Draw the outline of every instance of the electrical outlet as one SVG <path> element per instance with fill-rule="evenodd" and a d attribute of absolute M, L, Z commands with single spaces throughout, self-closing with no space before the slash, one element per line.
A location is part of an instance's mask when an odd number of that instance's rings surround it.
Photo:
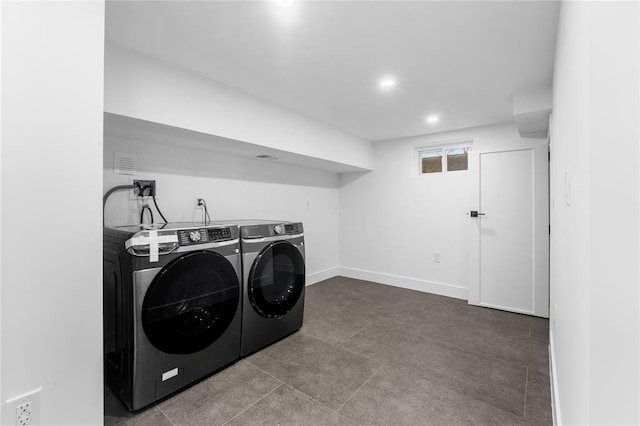
<path fill-rule="evenodd" d="M 16 410 L 17 410 L 17 416 L 19 417 L 27 414 L 31 414 L 31 403 L 32 402 L 28 401 L 18 406 Z"/>
<path fill-rule="evenodd" d="M 26 401 L 28 402 L 23 403 L 16 408 L 17 426 L 28 426 L 32 424 L 32 410 L 31 401 Z"/>
<path fill-rule="evenodd" d="M 433 262 L 436 263 L 441 263 L 441 253 L 439 252 L 433 252 Z"/>
<path fill-rule="evenodd" d="M 195 207 L 198 208 L 202 208 L 204 207 L 204 203 L 206 203 L 203 198 L 199 197 L 196 197 L 195 200 Z"/>
<path fill-rule="evenodd" d="M 156 180 L 140 180 L 134 179 L 132 182 L 133 185 L 139 184 L 143 191 L 141 195 L 137 186 L 133 190 L 133 197 L 148 196 L 156 196 Z"/>
<path fill-rule="evenodd" d="M 40 424 L 40 402 L 42 389 L 40 388 L 27 393 L 5 401 L 2 408 L 2 412 L 1 425 L 36 426 Z"/>

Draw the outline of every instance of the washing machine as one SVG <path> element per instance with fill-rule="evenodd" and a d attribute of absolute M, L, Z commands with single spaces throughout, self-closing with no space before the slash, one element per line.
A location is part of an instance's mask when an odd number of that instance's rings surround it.
<path fill-rule="evenodd" d="M 303 223 L 250 219 L 246 220 L 224 221 L 240 227 L 240 240 L 241 244 L 243 301 L 241 353 L 243 357 L 255 352 L 293 333 L 302 327 L 304 313 L 305 281 L 305 257 Z"/>
<path fill-rule="evenodd" d="M 139 226 L 105 228 L 103 257 L 104 319 L 104 361 L 106 382 L 129 410 L 136 411 L 189 385 L 236 361 L 240 356 L 242 309 L 241 273 L 239 231 L 236 226 L 200 226 L 189 223 L 177 223 L 143 228 Z"/>

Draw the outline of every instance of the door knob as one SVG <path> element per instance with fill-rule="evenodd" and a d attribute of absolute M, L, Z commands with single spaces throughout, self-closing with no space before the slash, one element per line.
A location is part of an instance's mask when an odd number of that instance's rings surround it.
<path fill-rule="evenodd" d="M 477 211 L 470 211 L 470 216 L 472 217 L 476 217 L 481 216 L 486 214 L 484 213 L 480 213 Z"/>

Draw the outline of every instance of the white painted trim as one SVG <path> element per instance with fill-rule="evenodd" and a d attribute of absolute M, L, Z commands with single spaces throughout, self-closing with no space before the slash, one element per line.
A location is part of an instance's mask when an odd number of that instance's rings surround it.
<path fill-rule="evenodd" d="M 468 292 L 468 288 L 456 285 L 441 283 L 406 277 L 363 270 L 354 268 L 340 267 L 339 270 L 341 276 L 369 281 L 413 290 L 467 300 Z"/>
<path fill-rule="evenodd" d="M 562 424 L 558 386 L 557 376 L 555 366 L 556 365 L 555 361 L 554 338 L 552 329 L 550 332 L 550 336 L 549 355 L 551 392 L 552 404 L 552 412 L 553 422 L 554 426 L 561 426 Z"/>
<path fill-rule="evenodd" d="M 435 140 L 427 142 L 423 141 L 417 143 L 413 143 L 412 146 L 416 151 L 426 150 L 436 148 L 449 148 L 457 146 L 473 146 L 473 137 L 461 137 L 445 139 Z"/>
<path fill-rule="evenodd" d="M 329 268 L 322 271 L 311 273 L 306 275 L 306 286 L 312 285 L 325 280 L 339 275 L 340 269 L 339 267 L 332 267 L 334 268 Z"/>

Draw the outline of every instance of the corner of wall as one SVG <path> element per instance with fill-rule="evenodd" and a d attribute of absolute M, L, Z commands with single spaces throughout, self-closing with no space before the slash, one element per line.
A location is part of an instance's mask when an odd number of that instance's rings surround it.
<path fill-rule="evenodd" d="M 329 268 L 318 272 L 312 273 L 306 275 L 306 285 L 308 286 L 340 275 L 340 268 L 336 266 L 336 267 Z"/>
<path fill-rule="evenodd" d="M 557 377 L 555 360 L 554 339 L 553 331 L 551 329 L 549 339 L 549 369 L 551 389 L 550 388 L 551 393 L 552 413 L 554 426 L 562 426 L 562 420 Z"/>

